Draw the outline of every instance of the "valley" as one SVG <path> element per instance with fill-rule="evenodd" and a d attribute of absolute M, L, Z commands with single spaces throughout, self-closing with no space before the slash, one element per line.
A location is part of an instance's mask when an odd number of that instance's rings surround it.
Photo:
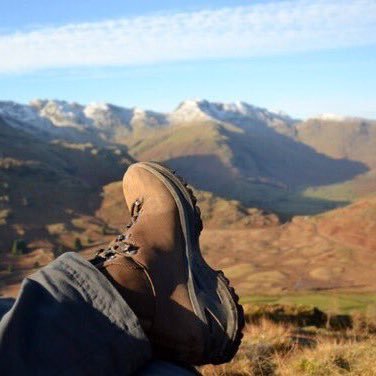
<path fill-rule="evenodd" d="M 376 266 L 376 171 L 375 149 L 376 141 L 376 121 L 351 118 L 335 119 L 322 117 L 302 121 L 242 103 L 224 104 L 205 101 L 184 101 L 173 113 L 165 114 L 137 109 L 127 109 L 107 104 L 84 106 L 65 102 L 38 100 L 26 106 L 4 101 L 0 105 L 0 292 L 4 295 L 16 295 L 21 279 L 67 250 L 80 251 L 86 256 L 121 232 L 129 217 L 124 205 L 120 180 L 125 169 L 135 160 L 160 160 L 175 169 L 193 185 L 201 207 L 205 228 L 201 237 L 201 245 L 204 256 L 215 268 L 224 270 L 244 299 L 256 294 L 270 296 L 330 291 L 360 293 L 374 291 Z M 25 241 L 28 251 L 14 249 L 16 242 Z"/>

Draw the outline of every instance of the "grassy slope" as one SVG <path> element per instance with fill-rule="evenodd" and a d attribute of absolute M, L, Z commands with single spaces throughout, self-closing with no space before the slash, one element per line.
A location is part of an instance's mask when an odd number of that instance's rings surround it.
<path fill-rule="evenodd" d="M 342 122 L 329 121 L 313 119 L 297 125 L 297 139 L 311 146 L 320 152 L 335 158 L 345 158 L 362 161 L 371 167 L 376 167 L 376 155 L 374 151 L 376 135 L 376 121 L 360 120 L 350 120 Z"/>
<path fill-rule="evenodd" d="M 314 290 L 374 291 L 376 284 L 374 276 L 376 271 L 376 199 L 372 197 L 357 202 L 345 208 L 339 209 L 314 217 L 296 217 L 291 223 L 266 229 L 234 230 L 207 230 L 203 233 L 201 243 L 209 263 L 224 270 L 243 296 L 255 294 L 279 295 L 284 293 Z M 217 244 L 223 244 L 219 249 Z"/>
<path fill-rule="evenodd" d="M 348 120 L 344 122 L 337 122 L 312 119 L 297 126 L 297 139 L 312 147 L 319 152 L 338 159 L 343 159 L 345 158 L 362 162 L 369 168 L 369 171 L 360 175 L 353 179 L 336 184 L 307 188 L 304 194 L 305 196 L 331 200 L 353 200 L 359 197 L 376 191 L 376 155 L 375 151 L 376 129 L 376 122 L 364 120 Z"/>
<path fill-rule="evenodd" d="M 333 292 L 313 293 L 309 292 L 297 293 L 289 293 L 282 295 L 259 295 L 243 296 L 241 299 L 241 303 L 266 304 L 306 305 L 314 306 L 326 312 L 331 312 L 348 314 L 355 312 L 363 312 L 376 315 L 376 293 L 350 293 L 352 292 L 340 293 L 335 291 Z"/>
<path fill-rule="evenodd" d="M 265 320 L 261 321 L 259 325 L 249 323 L 244 330 L 245 335 L 238 353 L 230 363 L 218 366 L 209 365 L 199 368 L 203 375 L 219 375 L 223 376 L 232 375 L 244 376 L 248 375 L 259 376 L 263 375 L 274 376 L 320 376 L 339 375 L 362 376 L 375 376 L 374 365 L 376 361 L 376 337 L 374 329 L 376 325 L 376 316 L 364 318 L 358 315 L 352 318 L 354 324 L 353 328 L 341 331 L 312 327 L 300 327 L 292 323 L 278 324 Z"/>

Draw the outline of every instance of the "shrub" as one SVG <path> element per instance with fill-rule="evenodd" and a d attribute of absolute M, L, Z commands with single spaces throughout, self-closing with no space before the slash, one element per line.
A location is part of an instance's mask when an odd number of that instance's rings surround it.
<path fill-rule="evenodd" d="M 248 323 L 259 323 L 261 319 L 266 319 L 276 323 L 287 323 L 302 326 L 314 326 L 321 327 L 325 325 L 327 321 L 327 315 L 316 307 L 303 305 L 285 305 L 281 304 L 251 305 L 247 304 L 244 306 L 245 312 L 245 318 Z"/>
<path fill-rule="evenodd" d="M 54 257 L 56 258 L 63 254 L 65 252 L 64 248 L 60 245 L 59 244 L 58 248 L 53 250 Z"/>
<path fill-rule="evenodd" d="M 103 225 L 101 229 L 102 235 L 112 235 L 117 234 L 117 230 L 113 229 L 106 224 L 104 225 Z"/>
<path fill-rule="evenodd" d="M 27 252 L 27 245 L 25 240 L 21 239 L 17 239 L 13 241 L 11 252 L 14 255 L 19 255 L 23 254 Z"/>
<path fill-rule="evenodd" d="M 78 238 L 76 238 L 74 243 L 74 247 L 75 251 L 79 252 L 80 251 L 84 248 L 83 247 L 80 239 Z"/>
<path fill-rule="evenodd" d="M 264 304 L 258 305 L 247 304 L 244 306 L 245 312 L 245 318 L 248 323 L 258 324 L 262 319 L 266 319 L 276 323 L 284 323 L 293 324 L 299 326 L 304 326 L 327 327 L 328 329 L 339 330 L 351 329 L 353 325 L 353 321 L 352 317 L 346 314 L 328 314 L 313 306 L 305 305 Z"/>

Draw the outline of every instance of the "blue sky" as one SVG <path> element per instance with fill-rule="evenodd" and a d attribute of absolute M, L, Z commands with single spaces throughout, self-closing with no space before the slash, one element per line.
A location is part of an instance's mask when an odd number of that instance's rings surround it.
<path fill-rule="evenodd" d="M 109 102 L 129 107 L 137 106 L 170 112 L 181 101 L 188 98 L 204 98 L 217 101 L 244 101 L 274 110 L 282 110 L 294 116 L 304 118 L 320 113 L 335 113 L 376 118 L 376 4 L 375 0 L 277 1 L 143 1 L 98 0 L 53 2 L 42 0 L 1 0 L 0 8 L 0 100 L 12 100 L 26 103 L 33 98 L 50 98 L 81 102 Z"/>

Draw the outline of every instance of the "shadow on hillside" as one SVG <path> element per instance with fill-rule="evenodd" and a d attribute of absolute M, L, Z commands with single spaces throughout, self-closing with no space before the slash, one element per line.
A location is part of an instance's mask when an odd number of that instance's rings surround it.
<path fill-rule="evenodd" d="M 297 189 L 294 191 L 286 185 L 269 179 L 246 178 L 237 170 L 224 164 L 217 155 L 193 155 L 166 160 L 165 163 L 182 175 L 196 188 L 202 190 L 210 191 L 219 196 L 228 199 L 234 199 L 249 207 L 256 207 L 278 214 L 282 220 L 287 220 L 296 215 L 312 215 L 324 212 L 342 206 L 348 205 L 350 201 L 338 201 L 307 197 L 303 195 L 301 190 Z M 346 180 L 356 175 L 354 171 L 364 171 L 364 169 L 359 167 L 351 173 L 342 173 L 343 179 Z M 338 174 L 336 180 L 327 179 L 328 184 L 335 182 L 341 182 Z M 355 162 L 354 165 L 350 163 L 351 168 L 362 164 Z"/>
<path fill-rule="evenodd" d="M 263 126 L 254 126 L 252 123 L 252 127 L 243 127 L 244 133 L 232 132 L 224 128 L 220 131 L 228 138 L 227 142 L 233 154 L 232 163 L 239 171 L 241 175 L 247 178 L 260 178 L 281 183 L 292 192 L 308 186 L 314 187 L 344 182 L 353 178 L 357 175 L 367 172 L 368 168 L 363 162 L 345 159 L 335 159 L 317 152 L 311 147 L 290 137 L 281 134 L 269 127 Z"/>
<path fill-rule="evenodd" d="M 277 132 L 276 130 L 261 123 L 253 122 L 247 125 L 242 124 L 235 131 L 224 125 L 217 124 L 218 130 L 231 152 L 231 159 L 220 158 L 220 154 L 192 155 L 179 157 L 167 160 L 166 163 L 186 176 L 199 189 L 207 190 L 225 198 L 236 199 L 248 206 L 254 206 L 275 212 L 286 219 L 294 215 L 310 215 L 315 214 L 348 204 L 348 201 L 335 201 L 303 196 L 303 191 L 309 187 L 316 187 L 341 183 L 352 179 L 358 175 L 366 172 L 370 169 L 362 162 L 345 159 L 335 159 L 319 153 L 309 146 Z"/>

